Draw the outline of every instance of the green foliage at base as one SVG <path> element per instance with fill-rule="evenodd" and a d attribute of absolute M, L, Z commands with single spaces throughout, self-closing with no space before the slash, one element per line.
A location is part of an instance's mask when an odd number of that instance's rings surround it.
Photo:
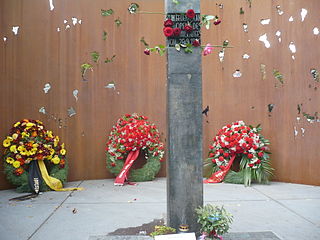
<path fill-rule="evenodd" d="M 273 174 L 272 171 L 273 171 L 268 160 L 269 156 L 265 154 L 265 158 L 262 160 L 261 167 L 256 169 L 246 168 L 245 167 L 247 163 L 248 159 L 243 157 L 240 163 L 240 170 L 239 172 L 235 172 L 230 170 L 223 181 L 227 183 L 242 184 L 247 185 L 245 186 L 250 186 L 250 184 L 255 182 L 258 183 L 266 184 L 268 183 L 270 178 Z"/>
<path fill-rule="evenodd" d="M 129 175 L 128 178 L 129 181 L 138 182 L 149 181 L 154 180 L 156 176 L 160 170 L 161 166 L 161 163 L 159 157 L 148 156 L 146 164 L 141 168 L 137 169 L 130 169 Z M 119 174 L 122 169 L 124 165 L 124 161 L 120 160 L 115 161 L 116 166 L 112 166 L 112 161 L 110 160 L 110 156 L 108 152 L 107 155 L 107 167 L 111 173 L 115 176 Z"/>
<path fill-rule="evenodd" d="M 155 231 L 150 234 L 151 237 L 156 237 L 154 236 L 161 235 L 172 234 L 176 233 L 176 229 L 170 227 L 164 226 L 155 226 Z"/>
<path fill-rule="evenodd" d="M 16 191 L 20 193 L 27 192 L 32 192 L 31 188 L 29 187 L 28 180 L 28 173 L 29 172 L 25 171 L 19 176 L 18 176 L 14 174 L 15 168 L 10 164 L 6 164 L 5 162 L 4 167 L 4 171 L 9 182 L 16 186 L 17 186 Z M 47 165 L 47 168 L 48 174 L 52 177 L 59 179 L 62 183 L 63 184 L 66 182 L 67 178 L 68 168 L 67 161 L 65 161 L 65 167 L 63 168 L 59 168 L 58 164 L 53 166 L 49 169 Z M 45 184 L 44 180 L 40 187 L 40 191 L 42 192 L 52 190 Z"/>

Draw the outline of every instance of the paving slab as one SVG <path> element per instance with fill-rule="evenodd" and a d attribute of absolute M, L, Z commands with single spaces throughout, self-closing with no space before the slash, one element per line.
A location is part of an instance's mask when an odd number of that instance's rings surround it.
<path fill-rule="evenodd" d="M 223 236 L 224 240 L 281 240 L 280 238 L 276 236 L 273 232 L 269 231 L 264 231 L 266 232 L 248 232 L 230 233 L 226 234 Z"/>
<path fill-rule="evenodd" d="M 35 205 L 29 200 L 19 204 L 12 203 L 4 204 L 0 204 L 0 240 L 25 240 L 29 238 L 37 228 L 39 228 L 42 224 L 54 211 L 58 206 L 57 204 L 41 204 Z"/>
<path fill-rule="evenodd" d="M 265 201 L 249 201 L 237 202 L 239 201 L 231 202 L 205 202 L 211 204 L 220 206 L 223 205 L 227 211 L 235 217 L 230 229 L 230 232 L 251 232 L 272 231 L 279 237 L 284 240 L 293 240 L 308 239 L 319 240 L 320 232 L 320 228 L 293 212 L 274 201 L 269 200 Z M 320 213 L 314 213 L 318 215 Z"/>
<path fill-rule="evenodd" d="M 279 200 L 280 199 L 316 199 L 314 198 L 320 199 L 320 186 L 316 186 L 299 184 L 286 183 L 278 182 L 271 182 L 271 184 L 269 185 L 257 184 L 252 185 L 252 189 L 253 188 L 269 197 L 273 199 Z"/>
<path fill-rule="evenodd" d="M 280 204 L 281 203 L 287 208 L 293 211 L 294 212 L 312 223 L 317 226 L 320 227 L 320 199 L 298 199 L 296 200 L 279 200 Z M 320 235 L 319 238 L 320 240 Z"/>
<path fill-rule="evenodd" d="M 134 202 L 130 203 L 126 202 L 124 203 L 86 203 L 64 203 L 46 223 L 35 234 L 30 240 L 55 240 L 59 239 L 68 240 L 88 239 L 90 236 L 105 235 L 119 228 L 134 227 L 153 220 L 162 218 L 166 211 L 166 203 L 138 203 Z M 53 227 L 60 230 L 58 231 L 52 231 Z"/>
<path fill-rule="evenodd" d="M 134 236 L 126 235 L 122 235 L 120 236 L 93 236 L 89 237 L 89 240 L 155 240 L 151 237 L 145 236 Z"/>
<path fill-rule="evenodd" d="M 113 179 L 85 181 L 80 185 L 85 187 L 85 191 L 65 192 L 46 192 L 34 199 L 21 202 L 9 202 L 8 199 L 21 195 L 12 190 L 0 191 L 0 240 L 55 240 L 59 239 L 68 240 L 86 240 L 91 236 L 106 236 L 121 228 L 126 229 L 143 225 L 151 222 L 155 219 L 166 219 L 166 178 L 161 178 L 154 181 L 141 183 L 135 186 L 127 185 L 120 187 L 113 186 Z M 320 240 L 320 204 L 319 191 L 320 187 L 296 184 L 278 183 L 272 183 L 268 185 L 254 185 L 248 188 L 242 185 L 226 184 L 204 184 L 204 194 L 205 202 L 217 205 L 224 205 L 226 209 L 234 215 L 234 221 L 230 228 L 231 233 L 273 232 L 276 236 L 283 240 Z M 77 186 L 81 182 L 73 182 L 65 185 L 71 187 Z"/>
<path fill-rule="evenodd" d="M 38 197 L 31 199 L 23 201 L 9 201 L 9 199 L 20 196 L 28 194 L 29 193 L 18 193 L 13 189 L 8 190 L 0 191 L 0 234 L 1 232 L 0 240 L 19 240 L 28 239 L 54 212 L 68 196 L 71 192 L 70 191 L 62 192 L 55 192 L 53 191 L 41 193 Z M 78 186 L 81 182 L 72 182 L 65 184 L 65 187 L 74 187 Z"/>
<path fill-rule="evenodd" d="M 241 201 L 262 200 L 266 200 L 269 198 L 254 189 L 255 188 L 249 187 L 245 187 L 244 185 L 240 184 L 218 183 L 214 183 L 216 184 L 204 184 L 204 201 L 208 201 L 212 200 L 217 201 Z"/>
<path fill-rule="evenodd" d="M 126 203 L 129 201 L 146 202 L 144 203 L 166 202 L 166 181 L 163 177 L 152 181 L 140 183 L 136 183 L 136 185 L 114 186 L 114 179 L 96 180 L 91 180 L 83 182 L 80 186 L 85 188 L 85 191 L 80 191 L 74 192 L 67 202 L 68 203 L 72 202 L 73 203 Z"/>
<path fill-rule="evenodd" d="M 63 201 L 70 195 L 71 191 L 62 191 L 58 192 L 54 191 L 49 191 L 47 192 L 41 192 L 37 197 L 30 200 L 25 201 L 21 202 L 13 202 L 16 204 L 24 204 L 28 201 L 29 201 L 33 204 L 59 204 Z M 4 190 L 0 191 L 0 204 L 5 204 L 10 203 L 9 199 L 21 196 L 28 194 L 29 193 L 17 193 L 14 188 L 9 190 Z M 69 182 L 64 185 L 65 188 L 77 187 L 82 182 L 78 181 L 74 181 L 76 182 Z"/>

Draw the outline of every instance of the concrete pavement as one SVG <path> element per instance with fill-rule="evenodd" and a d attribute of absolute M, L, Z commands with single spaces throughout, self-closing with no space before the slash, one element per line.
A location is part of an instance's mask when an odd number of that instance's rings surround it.
<path fill-rule="evenodd" d="M 135 186 L 129 185 L 122 187 L 113 186 L 113 179 L 99 180 L 92 180 L 66 183 L 66 187 L 73 187 L 77 186 L 84 187 L 85 191 L 69 192 L 46 192 L 34 199 L 18 202 L 9 202 L 8 199 L 19 196 L 14 190 L 6 190 L 0 191 L 0 240 L 7 240 L 55 240 L 59 239 L 68 240 L 87 240 L 91 237 L 105 235 L 120 228 L 134 227 L 166 217 L 166 178 L 159 178 L 154 181 L 139 183 Z M 258 232 L 271 231 L 284 240 L 320 240 L 320 187 L 314 186 L 273 182 L 269 185 L 254 185 L 247 187 L 240 185 L 220 183 L 216 184 L 204 185 L 204 201 L 211 204 L 224 205 L 226 209 L 234 215 L 234 220 L 230 232 Z"/>

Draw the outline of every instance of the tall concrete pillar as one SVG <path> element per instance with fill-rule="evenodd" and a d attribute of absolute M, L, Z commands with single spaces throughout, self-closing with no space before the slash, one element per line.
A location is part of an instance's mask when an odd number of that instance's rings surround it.
<path fill-rule="evenodd" d="M 199 47 L 193 49 L 193 53 L 185 53 L 182 49 L 179 53 L 174 47 L 168 47 L 167 56 L 167 104 L 168 146 L 167 177 L 167 211 L 168 225 L 177 229 L 182 224 L 188 224 L 192 232 L 198 230 L 198 225 L 196 222 L 195 208 L 203 205 L 202 163 L 202 83 L 201 50 Z M 166 13 L 184 13 L 189 9 L 193 9 L 196 13 L 200 13 L 200 0 L 179 0 L 180 4 L 176 5 L 172 0 L 166 0 L 165 5 Z"/>

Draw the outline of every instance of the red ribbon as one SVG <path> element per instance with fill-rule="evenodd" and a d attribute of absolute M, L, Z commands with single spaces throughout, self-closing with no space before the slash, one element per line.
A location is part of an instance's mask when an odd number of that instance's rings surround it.
<path fill-rule="evenodd" d="M 124 185 L 124 182 L 128 179 L 127 177 L 128 173 L 134 162 L 138 157 L 139 155 L 139 150 L 135 150 L 137 151 L 131 151 L 128 155 L 125 162 L 123 167 L 122 169 L 116 178 L 114 182 L 114 185 L 120 185 L 120 186 Z"/>
<path fill-rule="evenodd" d="M 233 155 L 230 160 L 227 166 L 222 170 L 222 169 L 214 173 L 213 173 L 211 177 L 203 181 L 205 183 L 218 183 L 222 182 L 224 178 L 230 169 L 234 160 L 236 156 L 234 155 Z"/>

